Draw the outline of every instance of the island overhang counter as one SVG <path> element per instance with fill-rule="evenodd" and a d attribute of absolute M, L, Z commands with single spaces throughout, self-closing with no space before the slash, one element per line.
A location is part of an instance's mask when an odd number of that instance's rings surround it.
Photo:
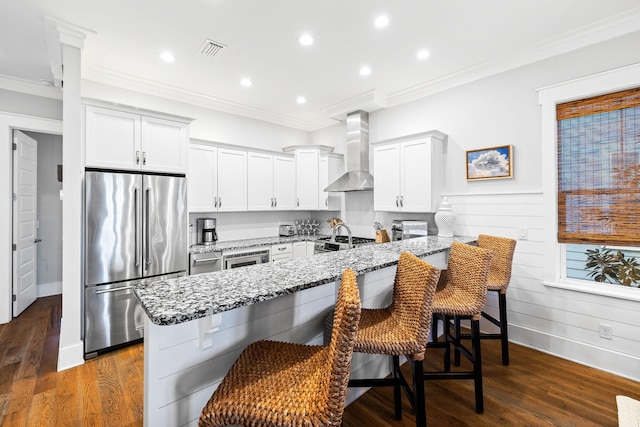
<path fill-rule="evenodd" d="M 322 343 L 324 317 L 333 307 L 342 272 L 347 268 L 356 271 L 363 307 L 380 307 L 389 303 L 397 263 L 401 252 L 407 251 L 443 269 L 446 265 L 448 250 L 453 242 L 472 243 L 476 238 L 464 237 L 444 238 L 430 236 L 398 242 L 367 245 L 354 249 L 242 268 L 165 280 L 148 280 L 135 285 L 134 291 L 145 312 L 144 349 L 144 424 L 148 426 L 161 425 L 196 425 L 201 409 L 242 350 L 250 343 L 262 339 L 272 339 L 313 345 Z M 389 370 L 387 358 L 353 353 L 352 377 L 385 376 Z M 353 401 L 362 391 L 350 389 L 347 401 Z"/>

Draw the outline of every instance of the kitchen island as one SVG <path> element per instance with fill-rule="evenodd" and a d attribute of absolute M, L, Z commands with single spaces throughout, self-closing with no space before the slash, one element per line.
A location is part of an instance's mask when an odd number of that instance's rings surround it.
<path fill-rule="evenodd" d="M 271 339 L 310 344 L 322 344 L 324 317 L 333 307 L 342 272 L 349 267 L 357 273 L 363 307 L 379 307 L 389 303 L 398 259 L 401 251 L 408 251 L 441 268 L 446 265 L 448 251 L 453 241 L 469 243 L 476 239 L 463 237 L 445 238 L 431 236 L 405 241 L 363 246 L 354 249 L 242 268 L 165 280 L 141 282 L 135 286 L 135 292 L 146 313 L 144 347 L 144 425 L 196 425 L 201 409 L 244 347 L 258 339 Z M 388 357 L 354 354 L 352 376 L 384 376 L 389 373 Z M 350 389 L 349 402 L 358 396 L 358 390 Z"/>

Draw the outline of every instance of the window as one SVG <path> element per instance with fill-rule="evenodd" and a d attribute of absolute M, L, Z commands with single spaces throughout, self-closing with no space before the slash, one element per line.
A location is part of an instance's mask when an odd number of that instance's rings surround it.
<path fill-rule="evenodd" d="M 640 244 L 640 87 L 619 92 L 558 104 L 556 108 L 558 150 L 558 242 L 563 243 L 583 243 L 636 246 Z"/>

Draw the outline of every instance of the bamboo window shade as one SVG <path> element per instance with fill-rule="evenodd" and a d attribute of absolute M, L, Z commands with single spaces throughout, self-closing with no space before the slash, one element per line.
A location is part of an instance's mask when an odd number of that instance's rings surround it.
<path fill-rule="evenodd" d="M 558 242 L 563 243 L 581 243 L 640 246 L 640 88 L 623 91 L 565 103 L 557 105 L 558 159 Z"/>

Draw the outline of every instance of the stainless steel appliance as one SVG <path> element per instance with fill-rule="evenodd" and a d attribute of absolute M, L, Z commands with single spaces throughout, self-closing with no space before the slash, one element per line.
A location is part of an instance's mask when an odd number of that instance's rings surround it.
<path fill-rule="evenodd" d="M 222 269 L 222 254 L 219 250 L 215 252 L 195 254 L 190 254 L 189 271 L 190 275 L 210 272 L 219 271 Z"/>
<path fill-rule="evenodd" d="M 314 254 L 338 251 L 339 250 L 350 249 L 348 240 L 348 236 L 339 235 L 335 237 L 335 241 L 331 241 L 331 237 L 320 238 L 315 241 L 314 248 Z M 352 237 L 352 246 L 357 247 L 368 244 L 374 243 L 376 239 L 357 237 Z"/>
<path fill-rule="evenodd" d="M 198 244 L 209 245 L 215 244 L 218 239 L 216 228 L 216 218 L 197 218 L 197 234 Z"/>
<path fill-rule="evenodd" d="M 392 225 L 392 235 L 391 240 L 394 241 L 403 240 L 420 237 L 424 237 L 428 235 L 428 222 L 419 220 L 393 220 Z"/>
<path fill-rule="evenodd" d="M 85 358 L 90 358 L 105 350 L 142 338 L 143 312 L 132 291 L 132 284 L 139 280 L 184 275 L 187 269 L 187 223 L 186 184 L 184 176 L 154 175 L 87 169 L 85 183 L 85 243 L 84 266 L 85 273 L 84 332 Z"/>
<path fill-rule="evenodd" d="M 223 252 L 223 270 L 231 269 L 266 263 L 270 262 L 270 249 L 254 249 L 248 248 L 246 249 L 241 249 L 226 251 Z"/>
<path fill-rule="evenodd" d="M 292 225 L 280 225 L 279 228 L 279 235 L 282 236 L 293 236 L 295 233 L 295 227 Z"/>

